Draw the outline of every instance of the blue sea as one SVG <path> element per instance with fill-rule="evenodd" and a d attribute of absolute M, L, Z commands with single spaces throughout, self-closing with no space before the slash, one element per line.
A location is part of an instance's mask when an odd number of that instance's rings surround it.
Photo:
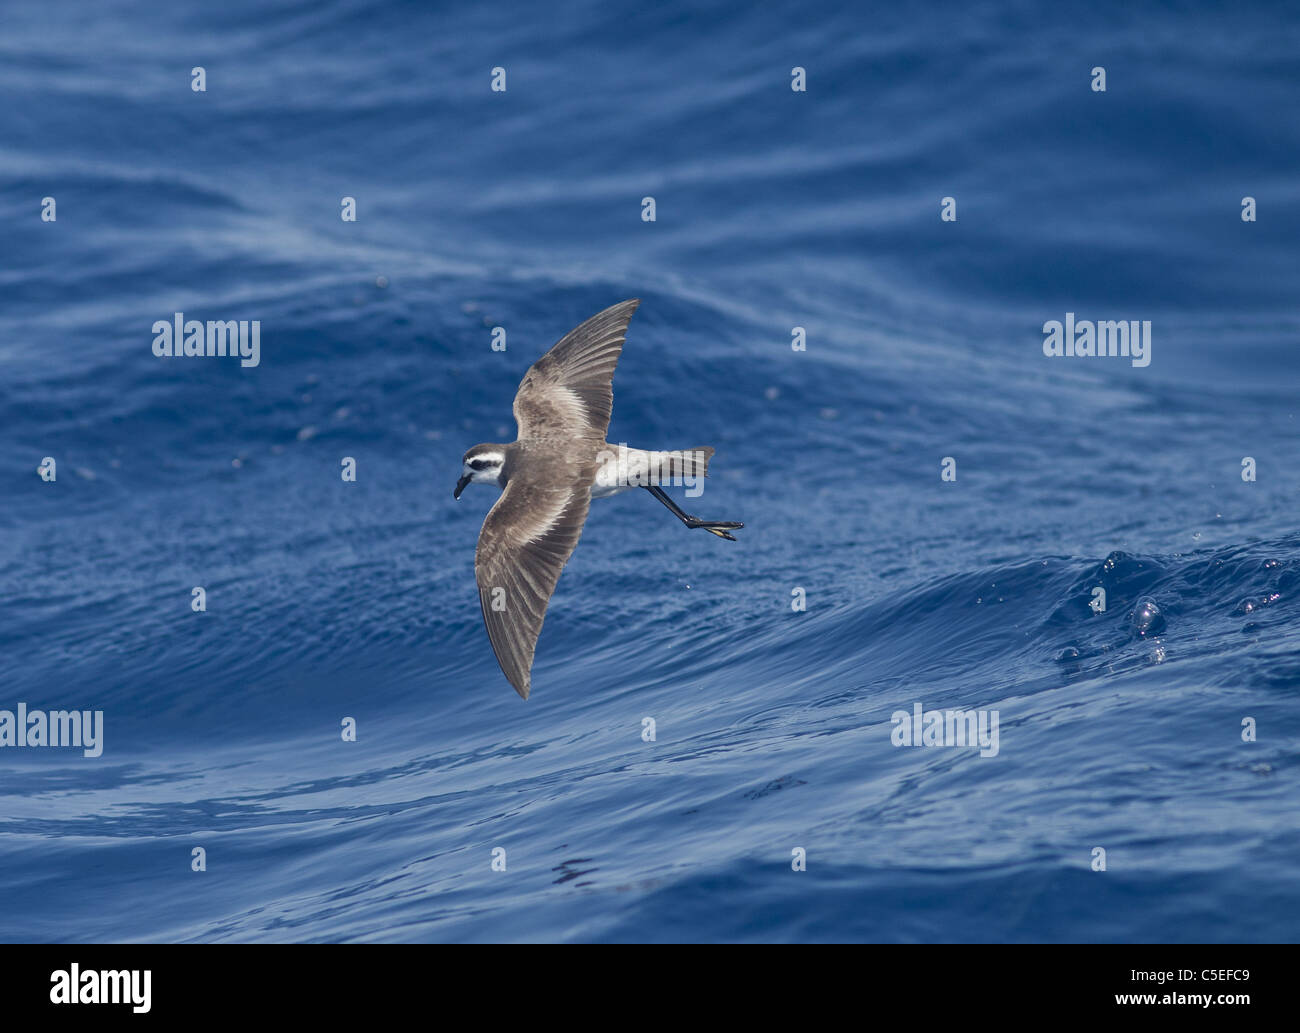
<path fill-rule="evenodd" d="M 46 942 L 705 941 L 1256 942 L 1300 939 L 1300 119 L 1300 13 L 1207 4 L 744 4 L 266 2 L 4 2 L 0 28 L 0 709 L 103 711 L 102 755 L 67 747 L 0 747 L 0 940 Z M 734 544 L 684 527 L 643 491 L 597 502 L 551 603 L 525 703 L 502 677 L 483 629 L 473 571 L 475 541 L 494 491 L 451 492 L 471 444 L 514 439 L 511 399 L 528 365 L 588 315 L 640 297 L 616 378 L 610 440 L 644 448 L 716 447 L 704 495 L 676 501 L 704 518 L 745 521 Z M 153 325 L 184 319 L 259 321 L 261 361 L 155 357 Z M 1150 321 L 1149 360 L 1044 354 L 1045 325 L 1074 321 Z M 914 706 L 999 715 L 998 748 L 894 745 Z"/>

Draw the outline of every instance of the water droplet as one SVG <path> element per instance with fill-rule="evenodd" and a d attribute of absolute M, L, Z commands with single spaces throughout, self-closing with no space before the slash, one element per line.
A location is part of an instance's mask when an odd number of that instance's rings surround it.
<path fill-rule="evenodd" d="M 1160 609 L 1155 600 L 1149 596 L 1144 596 L 1138 600 L 1129 617 L 1130 625 L 1138 636 L 1143 637 L 1157 634 L 1165 629 L 1165 621 Z"/>

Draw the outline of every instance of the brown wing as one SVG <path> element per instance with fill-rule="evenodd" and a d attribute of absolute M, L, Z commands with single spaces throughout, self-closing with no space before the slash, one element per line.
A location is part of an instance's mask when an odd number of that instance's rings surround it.
<path fill-rule="evenodd" d="M 590 505 L 589 482 L 572 483 L 562 476 L 557 484 L 538 478 L 512 478 L 484 521 L 476 550 L 475 570 L 484 622 L 493 648 L 505 676 L 524 700 L 529 697 L 532 659 L 549 600 L 563 568 L 580 537 Z M 542 463 L 537 473 L 546 473 L 548 464 Z"/>
<path fill-rule="evenodd" d="M 595 315 L 570 332 L 530 368 L 521 382 L 513 405 L 519 439 L 592 437 L 604 441 L 612 410 L 612 378 L 620 356 L 629 322 L 639 303 L 639 299 L 631 299 L 615 305 Z"/>

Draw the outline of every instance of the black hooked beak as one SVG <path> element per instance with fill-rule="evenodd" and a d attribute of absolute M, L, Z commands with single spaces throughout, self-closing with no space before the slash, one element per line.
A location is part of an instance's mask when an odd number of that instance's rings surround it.
<path fill-rule="evenodd" d="M 453 498 L 458 500 L 465 487 L 471 482 L 471 476 L 467 474 L 461 476 L 456 485 Z"/>

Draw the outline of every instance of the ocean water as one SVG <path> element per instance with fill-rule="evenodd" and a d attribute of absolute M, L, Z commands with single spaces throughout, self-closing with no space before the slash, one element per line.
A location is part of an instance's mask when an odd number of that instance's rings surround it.
<path fill-rule="evenodd" d="M 9 941 L 458 941 L 467 940 L 1294 941 L 1300 924 L 1300 430 L 1299 426 L 1300 17 L 1280 6 L 1223 12 L 1215 5 L 786 5 L 289 2 L 46 4 L 7 1 L 0 14 L 0 708 L 102 710 L 104 750 L 0 748 L 0 938 Z M 501 677 L 483 630 L 471 568 L 489 490 L 450 496 L 466 447 L 514 436 L 509 403 L 527 365 L 580 320 L 626 297 L 641 297 L 617 376 L 610 440 L 642 447 L 716 446 L 710 480 L 690 511 L 747 523 L 735 544 L 686 529 L 639 491 L 597 503 L 550 606 L 527 703 Z M 154 357 L 152 325 L 185 318 L 261 321 L 261 363 Z M 1044 324 L 1067 319 L 1151 321 L 1150 362 L 1043 355 Z M 893 746 L 894 714 L 916 706 L 998 712 L 999 750 Z"/>

